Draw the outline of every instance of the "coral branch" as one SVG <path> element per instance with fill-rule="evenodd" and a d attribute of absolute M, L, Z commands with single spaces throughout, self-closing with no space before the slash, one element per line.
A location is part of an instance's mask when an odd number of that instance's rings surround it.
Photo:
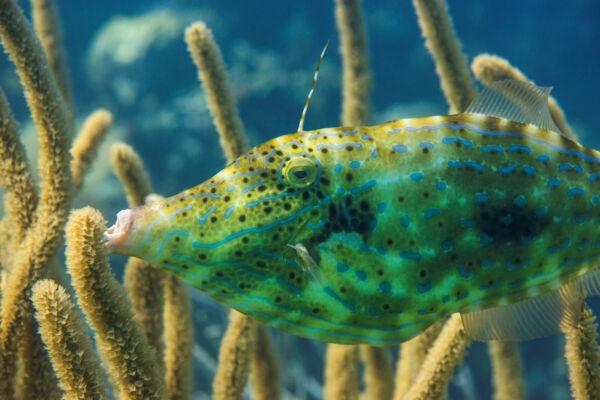
<path fill-rule="evenodd" d="M 323 400 L 335 400 L 339 399 L 350 400 L 359 400 L 359 376 L 358 363 L 359 357 L 358 346 L 350 345 L 329 344 L 327 348 L 325 364 L 325 379 L 323 393 Z"/>
<path fill-rule="evenodd" d="M 116 143 L 111 148 L 111 162 L 116 174 L 121 181 L 125 189 L 129 205 L 133 207 L 144 204 L 144 198 L 152 192 L 150 180 L 145 170 L 141 159 L 131 146 L 124 143 Z"/>
<path fill-rule="evenodd" d="M 131 310 L 132 306 L 125 293 L 110 272 L 103 240 L 103 233 L 106 228 L 105 222 L 99 212 L 89 207 L 73 212 L 67 225 L 66 244 L 67 268 L 72 277 L 72 282 L 77 294 L 79 304 L 86 316 L 89 323 L 96 332 L 98 349 L 117 393 L 122 397 L 130 399 L 164 399 L 162 380 L 155 358 L 142 331 Z"/>
<path fill-rule="evenodd" d="M 448 320 L 429 351 L 427 356 L 417 377 L 415 383 L 402 399 L 405 400 L 432 400 L 445 398 L 447 390 L 447 385 L 453 374 L 454 368 L 462 362 L 468 345 L 471 342 L 466 338 L 460 315 L 454 313 Z"/>
<path fill-rule="evenodd" d="M 360 4 L 360 0 L 335 0 L 337 25 L 340 36 L 340 51 L 342 55 L 343 69 L 343 90 L 342 121 L 344 125 L 364 125 L 368 123 L 370 111 L 371 71 L 370 72 L 367 38 L 363 15 Z"/>
<path fill-rule="evenodd" d="M 73 105 L 73 96 L 71 88 L 65 50 L 62 45 L 62 35 L 57 7 L 54 0 L 31 0 L 32 10 L 32 18 L 37 36 L 40 40 L 46 54 L 50 68 L 52 71 L 59 89 L 67 114 L 67 119 L 71 124 L 74 114 Z"/>
<path fill-rule="evenodd" d="M 518 345 L 514 342 L 493 341 L 489 343 L 489 351 L 492 363 L 494 395 L 494 400 L 516 400 L 525 399 L 525 384 L 522 377 L 522 365 Z"/>
<path fill-rule="evenodd" d="M 191 56 L 199 72 L 199 77 L 205 90 L 210 111 L 213 116 L 215 125 L 220 136 L 220 144 L 224 151 L 227 161 L 231 162 L 247 148 L 247 141 L 241 121 L 238 116 L 237 107 L 228 87 L 226 70 L 221 53 L 215 41 L 211 30 L 203 23 L 199 22 L 193 24 L 185 30 L 185 39 Z"/>
<path fill-rule="evenodd" d="M 472 80 L 469 73 L 466 57 L 462 54 L 460 41 L 456 35 L 451 18 L 448 12 L 448 8 L 445 0 L 413 0 L 420 28 L 425 39 L 425 44 L 434 59 L 442 90 L 450 107 L 450 114 L 464 111 L 475 96 Z"/>
<path fill-rule="evenodd" d="M 257 329 L 255 350 L 252 356 L 251 365 L 251 379 L 253 390 L 253 400 L 278 400 L 281 396 L 281 388 L 279 368 L 268 327 L 262 324 L 258 324 Z"/>
<path fill-rule="evenodd" d="M 496 81 L 506 79 L 512 79 L 531 82 L 519 69 L 513 66 L 505 59 L 497 56 L 486 54 L 481 54 L 474 58 L 471 64 L 471 69 L 476 78 L 483 83 L 488 85 Z M 559 129 L 568 137 L 573 140 L 577 140 L 577 137 L 568 123 L 565 115 L 562 109 L 554 97 L 550 96 L 548 100 L 548 104 L 551 116 Z"/>
<path fill-rule="evenodd" d="M 367 399 L 391 399 L 393 394 L 393 377 L 391 360 L 388 348 L 364 345 L 360 346 L 361 354 L 364 363 L 365 387 L 365 391 L 361 397 Z"/>
<path fill-rule="evenodd" d="M 164 360 L 165 366 L 165 387 L 168 400 L 185 400 L 191 398 L 191 359 L 193 344 L 193 323 L 190 310 L 191 306 L 187 286 L 179 279 L 172 275 L 165 278 L 164 296 L 165 300 L 164 307 L 164 326 L 165 356 Z"/>
<path fill-rule="evenodd" d="M 213 383 L 213 400 L 232 400 L 241 399 L 247 381 L 250 365 L 251 358 L 255 348 L 256 340 L 256 329 L 257 323 L 252 319 L 234 310 L 230 310 L 230 322 L 223 338 L 219 354 L 219 362 L 216 374 Z"/>
<path fill-rule="evenodd" d="M 86 119 L 82 128 L 75 140 L 72 146 L 71 151 L 72 158 L 71 163 L 71 167 L 73 178 L 74 189 L 78 190 L 82 184 L 84 176 L 97 152 L 98 147 L 112 126 L 112 114 L 106 110 L 101 109 L 95 111 Z"/>
<path fill-rule="evenodd" d="M 99 359 L 92 346 L 92 342 L 86 333 L 83 321 L 70 297 L 63 288 L 50 280 L 42 280 L 35 285 L 32 291 L 32 299 L 35 309 L 35 316 L 39 325 L 39 331 L 52 360 L 53 366 L 66 399 L 101 399 L 105 398 Z"/>
<path fill-rule="evenodd" d="M 574 399 L 579 400 L 596 399 L 600 398 L 600 348 L 597 341 L 597 327 L 596 318 L 589 307 L 585 306 L 581 316 L 580 322 L 577 326 L 568 328 L 565 333 L 566 342 L 565 345 L 565 355 L 567 362 L 569 373 L 569 380 L 571 384 L 571 389 Z"/>

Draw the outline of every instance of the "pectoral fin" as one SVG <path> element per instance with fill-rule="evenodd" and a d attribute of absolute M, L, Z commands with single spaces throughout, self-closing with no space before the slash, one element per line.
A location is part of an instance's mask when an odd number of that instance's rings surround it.
<path fill-rule="evenodd" d="M 301 243 L 298 243 L 294 245 L 288 243 L 288 246 L 295 250 L 300 262 L 302 269 L 310 274 L 319 285 L 322 286 L 322 280 L 318 265 L 316 263 L 312 257 L 309 253 L 307 248 Z"/>

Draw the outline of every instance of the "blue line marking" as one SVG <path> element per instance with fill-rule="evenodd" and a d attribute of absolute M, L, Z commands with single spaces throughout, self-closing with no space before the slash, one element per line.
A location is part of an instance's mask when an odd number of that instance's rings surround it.
<path fill-rule="evenodd" d="M 490 145 L 492 146 L 481 146 L 481 151 L 486 152 L 490 152 L 494 151 L 499 153 L 503 153 L 504 151 L 503 147 L 494 145 Z"/>
<path fill-rule="evenodd" d="M 244 194 L 260 185 L 264 184 L 264 181 L 260 181 L 258 182 L 257 182 L 252 185 L 245 188 L 241 190 L 241 194 L 242 192 Z"/>
<path fill-rule="evenodd" d="M 390 130 L 387 131 L 388 134 L 393 134 L 391 135 L 402 132 L 403 129 L 399 128 L 398 129 L 394 129 Z"/>
<path fill-rule="evenodd" d="M 163 208 L 167 205 L 182 198 L 190 197 L 188 193 L 184 193 L 184 194 L 174 197 L 163 203 L 159 205 L 156 209 L 157 211 L 162 209 Z"/>
<path fill-rule="evenodd" d="M 319 220 L 317 224 L 313 224 L 313 223 L 309 221 L 307 222 L 307 226 L 313 230 L 317 230 L 321 228 L 325 225 L 326 221 L 327 220 Z"/>
<path fill-rule="evenodd" d="M 367 190 L 371 189 L 376 186 L 377 181 L 373 179 L 368 181 L 364 184 L 360 186 L 352 188 L 350 191 L 351 194 L 354 195 L 361 193 Z"/>
<path fill-rule="evenodd" d="M 366 140 L 373 137 L 373 135 L 367 134 L 363 134 L 365 135 L 361 135 L 361 140 Z"/>
<path fill-rule="evenodd" d="M 552 255 L 557 253 L 560 251 L 565 249 L 570 245 L 571 241 L 570 237 L 566 237 L 563 242 L 562 244 L 557 247 L 555 247 L 549 246 L 547 252 L 548 250 L 548 254 Z"/>
<path fill-rule="evenodd" d="M 282 150 L 283 149 L 286 149 L 294 144 L 295 144 L 299 147 L 304 148 L 306 145 L 296 140 L 293 140 L 288 143 L 284 145 L 281 145 Z"/>
<path fill-rule="evenodd" d="M 225 212 L 224 215 L 226 219 L 228 219 L 233 211 L 236 207 L 237 206 L 233 206 L 229 207 Z"/>
<path fill-rule="evenodd" d="M 408 152 L 408 147 L 405 145 L 401 145 L 395 144 L 390 147 L 395 151 L 399 153 L 404 153 Z"/>
<path fill-rule="evenodd" d="M 363 145 L 359 143 L 347 142 L 338 145 L 318 144 L 317 147 L 317 151 L 322 150 L 320 149 L 325 148 L 333 150 L 338 150 L 343 149 L 349 146 L 354 148 L 359 149 L 363 147 Z"/>
<path fill-rule="evenodd" d="M 453 168 L 468 167 L 472 167 L 476 170 L 479 171 L 483 171 L 484 168 L 483 165 L 477 162 L 473 161 L 459 162 L 461 161 L 448 161 L 448 166 Z"/>
<path fill-rule="evenodd" d="M 531 148 L 529 146 L 523 145 L 512 145 L 509 147 L 509 151 L 514 152 L 516 152 L 520 150 L 526 152 L 524 153 L 529 153 L 531 152 Z"/>
<path fill-rule="evenodd" d="M 204 225 L 207 219 L 217 208 L 217 207 L 213 205 L 203 216 L 199 217 L 199 221 L 198 219 L 200 225 Z"/>
<path fill-rule="evenodd" d="M 236 189 L 236 186 L 232 185 L 233 186 L 228 187 L 226 190 L 227 194 L 228 193 Z"/>
<path fill-rule="evenodd" d="M 328 286 L 324 288 L 325 293 L 326 293 L 331 297 L 342 305 L 347 308 L 351 311 L 355 311 L 355 306 L 351 303 L 343 299 L 337 295 L 330 286 Z"/>
<path fill-rule="evenodd" d="M 218 193 L 214 194 L 206 192 L 204 192 L 196 195 L 192 196 L 193 199 L 198 198 L 204 197 L 219 198 L 221 197 L 221 194 Z"/>
<path fill-rule="evenodd" d="M 338 262 L 336 266 L 336 272 L 340 273 L 344 273 L 348 271 L 350 268 L 350 266 L 344 263 L 340 262 Z"/>
<path fill-rule="evenodd" d="M 375 148 L 374 148 L 371 153 L 371 157 L 375 159 L 379 158 L 378 157 L 377 153 L 377 149 Z"/>
<path fill-rule="evenodd" d="M 472 142 L 468 140 L 457 137 L 453 137 L 449 138 L 446 137 L 442 138 L 442 143 L 447 144 L 451 144 L 457 142 L 461 143 L 462 144 L 466 147 L 473 147 L 473 142 Z"/>
<path fill-rule="evenodd" d="M 322 200 L 314 204 L 309 205 L 301 209 L 297 212 L 285 218 L 280 219 L 272 223 L 260 228 L 254 227 L 247 228 L 226 236 L 226 237 L 216 242 L 210 243 L 202 243 L 194 242 L 192 245 L 193 248 L 216 248 L 222 245 L 249 233 L 262 233 L 280 225 L 285 224 L 293 220 L 315 208 L 319 207 L 328 202 L 333 198 L 330 194 Z"/>
<path fill-rule="evenodd" d="M 514 264 L 510 261 L 508 259 L 505 263 L 506 267 L 509 271 L 518 270 L 523 268 L 527 266 L 531 262 L 531 258 L 526 258 L 524 261 L 519 264 Z"/>
<path fill-rule="evenodd" d="M 559 164 L 559 166 L 558 166 L 561 171 L 566 171 L 572 168 L 572 165 L 568 163 L 562 163 L 564 164 Z"/>
<path fill-rule="evenodd" d="M 431 290 L 432 289 L 432 285 L 431 282 L 428 282 L 424 284 L 418 283 L 416 286 L 417 291 L 421 294 L 425 293 Z"/>
<path fill-rule="evenodd" d="M 419 147 L 424 148 L 432 149 L 434 148 L 434 144 L 429 142 L 420 142 L 419 145 Z"/>

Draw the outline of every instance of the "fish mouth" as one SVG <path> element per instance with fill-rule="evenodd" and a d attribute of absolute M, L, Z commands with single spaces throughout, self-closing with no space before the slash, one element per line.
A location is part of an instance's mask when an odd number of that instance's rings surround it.
<path fill-rule="evenodd" d="M 110 253 L 121 254 L 127 255 L 127 251 L 129 250 L 129 241 L 127 240 L 134 224 L 135 216 L 134 210 L 126 209 L 117 213 L 117 221 L 103 233 L 106 240 L 106 247 Z"/>

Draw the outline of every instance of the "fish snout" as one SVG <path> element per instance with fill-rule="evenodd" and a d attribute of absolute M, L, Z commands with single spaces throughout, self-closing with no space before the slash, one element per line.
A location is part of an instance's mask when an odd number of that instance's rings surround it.
<path fill-rule="evenodd" d="M 128 255 L 131 250 L 131 240 L 128 240 L 136 218 L 136 209 L 126 209 L 117 213 L 117 219 L 115 223 L 104 232 L 104 236 L 106 239 L 106 245 L 109 253 Z"/>

